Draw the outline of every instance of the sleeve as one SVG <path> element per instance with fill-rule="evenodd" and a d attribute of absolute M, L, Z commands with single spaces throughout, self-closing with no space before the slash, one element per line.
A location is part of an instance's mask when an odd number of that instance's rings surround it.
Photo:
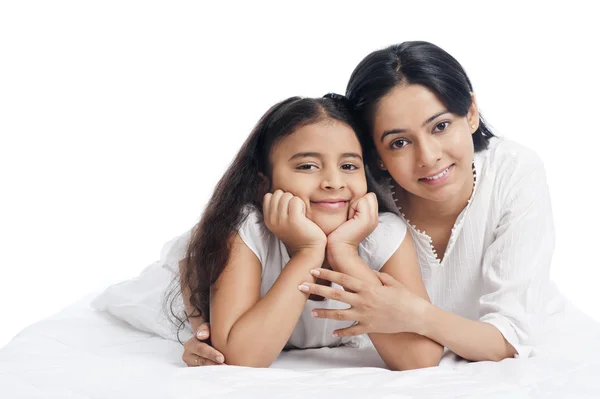
<path fill-rule="evenodd" d="M 515 357 L 524 358 L 529 356 L 545 317 L 545 301 L 555 237 L 549 190 L 542 161 L 533 154 L 524 161 L 514 161 L 518 164 L 512 171 L 501 212 L 499 222 L 493 233 L 493 242 L 487 249 L 483 258 L 482 273 L 482 294 L 479 300 L 479 320 L 494 325 L 517 351 Z"/>
<path fill-rule="evenodd" d="M 241 224 L 238 230 L 238 234 L 242 240 L 255 255 L 256 255 L 264 269 L 264 265 L 267 257 L 267 249 L 268 231 L 259 214 L 256 210 L 247 210 L 247 215 L 245 219 Z"/>
<path fill-rule="evenodd" d="M 359 256 L 374 270 L 379 271 L 401 245 L 407 232 L 407 227 L 404 221 L 398 216 L 392 213 L 387 212 L 379 214 L 379 223 L 375 230 L 360 243 L 358 250 Z"/>
<path fill-rule="evenodd" d="M 186 258 L 188 245 L 191 239 L 192 230 L 190 230 L 164 244 L 164 245 L 161 251 L 161 257 L 160 262 L 163 268 L 166 269 L 175 274 L 179 274 L 179 262 Z"/>

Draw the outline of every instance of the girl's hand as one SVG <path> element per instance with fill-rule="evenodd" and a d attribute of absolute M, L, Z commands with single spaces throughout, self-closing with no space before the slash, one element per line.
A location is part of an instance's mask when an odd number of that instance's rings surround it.
<path fill-rule="evenodd" d="M 385 273 L 375 272 L 383 285 L 366 283 L 360 280 L 345 274 L 325 269 L 314 269 L 310 272 L 316 277 L 342 285 L 345 290 L 337 289 L 319 284 L 304 283 L 299 287 L 303 292 L 318 295 L 349 304 L 350 309 L 313 309 L 313 317 L 341 320 L 356 321 L 356 325 L 333 332 L 339 336 L 354 336 L 369 333 L 396 333 L 407 332 L 418 333 L 422 331 L 421 324 L 425 312 L 430 304 L 424 299 L 410 292 L 406 287 L 391 276 Z M 309 288 L 302 290 L 302 285 Z"/>
<path fill-rule="evenodd" d="M 347 221 L 340 226 L 327 237 L 327 248 L 328 252 L 342 248 L 348 248 L 356 252 L 358 246 L 369 234 L 373 232 L 379 223 L 378 206 L 376 195 L 373 193 L 367 193 L 366 195 L 357 199 L 351 204 Z"/>
<path fill-rule="evenodd" d="M 264 196 L 263 203 L 263 208 L 264 222 L 267 228 L 277 236 L 286 246 L 290 251 L 291 256 L 300 251 L 316 251 L 324 255 L 327 239 L 322 229 L 306 217 L 306 205 L 302 199 L 282 190 L 276 190 L 273 194 L 269 193 Z"/>
<path fill-rule="evenodd" d="M 208 323 L 203 323 L 198 329 L 193 337 L 184 343 L 184 352 L 181 359 L 190 367 L 214 365 L 220 365 L 224 364 L 224 356 L 211 346 L 206 343 L 202 342 L 208 339 L 210 335 L 210 327 Z"/>

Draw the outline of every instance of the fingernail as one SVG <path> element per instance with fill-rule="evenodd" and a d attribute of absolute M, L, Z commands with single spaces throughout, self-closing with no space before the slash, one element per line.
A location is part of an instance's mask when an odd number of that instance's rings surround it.
<path fill-rule="evenodd" d="M 224 361 L 224 357 L 222 356 L 218 356 L 217 355 L 216 360 L 219 363 L 223 363 Z"/>
<path fill-rule="evenodd" d="M 198 338 L 201 339 L 207 338 L 208 335 L 207 332 L 203 331 L 202 332 L 198 332 L 197 335 Z"/>
<path fill-rule="evenodd" d="M 313 276 L 319 276 L 320 274 L 319 270 L 315 269 L 311 269 L 310 272 Z"/>
<path fill-rule="evenodd" d="M 304 284 L 299 285 L 298 288 L 300 291 L 305 292 L 309 292 L 309 287 L 303 283 Z"/>
<path fill-rule="evenodd" d="M 334 332 L 333 335 L 334 337 L 338 337 L 339 336 L 337 332 Z"/>
<path fill-rule="evenodd" d="M 312 311 L 311 314 L 313 317 L 317 317 L 318 315 L 319 314 L 315 311 Z"/>

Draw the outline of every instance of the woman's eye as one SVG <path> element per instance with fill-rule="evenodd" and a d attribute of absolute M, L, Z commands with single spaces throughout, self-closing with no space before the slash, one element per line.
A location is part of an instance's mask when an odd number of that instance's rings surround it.
<path fill-rule="evenodd" d="M 435 126 L 434 131 L 439 132 L 443 131 L 444 130 L 448 127 L 450 123 L 447 121 L 445 121 L 440 123 Z"/>
<path fill-rule="evenodd" d="M 355 170 L 359 169 L 359 167 L 353 164 L 344 164 L 343 166 L 342 164 L 342 169 L 345 170 Z"/>
<path fill-rule="evenodd" d="M 407 140 L 403 139 L 398 139 L 400 140 L 393 141 L 390 145 L 390 147 L 394 149 L 401 148 L 407 145 L 408 144 Z"/>

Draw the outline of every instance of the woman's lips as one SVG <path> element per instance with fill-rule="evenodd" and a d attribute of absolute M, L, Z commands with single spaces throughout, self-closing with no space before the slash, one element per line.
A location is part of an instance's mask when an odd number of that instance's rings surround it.
<path fill-rule="evenodd" d="M 443 183 L 448 180 L 448 179 L 455 167 L 454 163 L 442 171 L 430 178 L 420 178 L 419 181 L 420 182 L 430 185 L 438 185 Z"/>

